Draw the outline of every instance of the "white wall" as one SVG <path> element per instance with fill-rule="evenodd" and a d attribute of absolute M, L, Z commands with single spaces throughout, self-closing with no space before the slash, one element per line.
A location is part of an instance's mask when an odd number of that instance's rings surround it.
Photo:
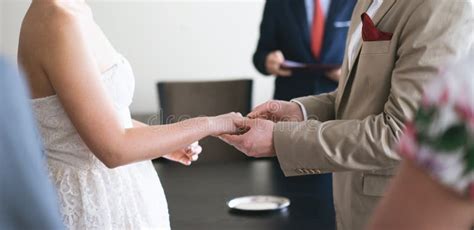
<path fill-rule="evenodd" d="M 0 0 L 0 33 L 1 37 L 0 42 L 0 49 L 3 55 L 8 56 L 12 61 L 16 61 L 16 55 L 18 43 L 19 32 L 22 19 L 24 15 L 29 4 L 26 0 Z"/>
<path fill-rule="evenodd" d="M 0 0 L 0 50 L 1 52 L 3 50 L 2 46 L 3 48 L 3 20 L 4 22 L 3 15 L 3 8 L 4 10 L 3 4 L 3 0 Z"/>
<path fill-rule="evenodd" d="M 254 104 L 263 102 L 271 98 L 273 91 L 273 79 L 260 76 L 254 69 L 251 59 L 258 37 L 258 29 L 264 4 L 264 0 L 166 0 L 156 1 L 149 0 L 129 1 L 95 0 L 89 2 L 94 12 L 96 20 L 119 51 L 128 58 L 134 68 L 136 76 L 136 89 L 132 112 L 137 113 L 148 113 L 157 111 L 156 81 L 177 80 L 222 80 L 246 77 L 255 79 L 254 92 Z M 18 35 L 21 20 L 28 6 L 28 1 L 22 0 L 0 0 L 5 2 L 0 6 L 3 13 L 0 17 L 3 42 L 0 46 L 4 52 L 13 57 L 16 55 Z"/>

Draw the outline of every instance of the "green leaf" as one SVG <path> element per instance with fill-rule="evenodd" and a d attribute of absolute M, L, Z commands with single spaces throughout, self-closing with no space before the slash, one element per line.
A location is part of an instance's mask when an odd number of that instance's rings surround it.
<path fill-rule="evenodd" d="M 466 167 L 465 174 L 467 174 L 473 171 L 474 171 L 474 144 L 470 144 L 472 145 L 468 146 L 465 157 L 464 156 L 466 163 Z"/>
<path fill-rule="evenodd" d="M 432 123 L 435 115 L 436 115 L 436 108 L 434 107 L 429 107 L 427 108 L 422 108 L 418 110 L 415 118 L 415 122 L 416 128 L 425 128 L 429 127 Z"/>
<path fill-rule="evenodd" d="M 428 135 L 427 134 L 429 128 L 432 124 L 434 120 L 435 116 L 437 112 L 435 107 L 429 107 L 427 108 L 420 108 L 417 112 L 414 123 L 416 131 L 416 137 L 418 141 L 420 144 L 427 143 L 431 143 L 432 141 Z"/>
<path fill-rule="evenodd" d="M 454 126 L 453 126 L 447 130 L 442 134 L 433 140 L 434 149 L 439 150 L 443 152 L 448 152 L 456 150 L 460 148 L 462 148 L 467 144 L 468 138 L 468 132 L 467 127 L 463 124 L 458 124 Z"/>

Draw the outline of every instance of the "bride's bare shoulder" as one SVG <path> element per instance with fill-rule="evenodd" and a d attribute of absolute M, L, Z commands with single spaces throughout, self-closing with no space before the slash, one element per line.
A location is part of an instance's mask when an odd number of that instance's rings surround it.
<path fill-rule="evenodd" d="M 45 68 L 52 56 L 62 55 L 66 55 L 66 51 L 74 49 L 75 44 L 78 44 L 83 34 L 83 21 L 86 16 L 83 10 L 76 9 L 77 7 L 69 5 L 55 4 L 49 4 L 33 3 L 29 9 L 24 19 L 20 34 L 20 40 L 18 54 L 18 59 L 24 68 L 36 73 L 41 69 Z"/>
<path fill-rule="evenodd" d="M 21 66 L 30 82 L 31 92 L 34 98 L 53 95 L 55 91 L 51 85 L 48 73 L 56 68 L 55 66 L 62 66 L 61 61 L 68 60 L 66 51 L 74 49 L 74 45 L 81 33 L 80 18 L 76 12 L 65 6 L 53 4 L 48 4 L 38 1 L 32 3 L 23 21 L 20 34 L 18 53 L 18 62 Z"/>
<path fill-rule="evenodd" d="M 36 3 L 38 4 L 32 4 L 27 13 L 24 19 L 21 32 L 20 39 L 21 40 L 27 43 L 31 42 L 35 44 L 41 44 L 42 47 L 47 47 L 54 44 L 52 42 L 68 33 L 75 31 L 77 32 L 81 30 L 81 22 L 86 15 L 84 10 L 72 5 L 48 3 L 50 4 Z"/>

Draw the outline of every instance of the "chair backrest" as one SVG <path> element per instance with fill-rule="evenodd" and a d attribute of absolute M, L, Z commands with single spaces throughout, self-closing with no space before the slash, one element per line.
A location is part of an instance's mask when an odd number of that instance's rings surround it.
<path fill-rule="evenodd" d="M 165 124 L 174 123 L 189 118 L 201 116 L 213 116 L 233 112 L 239 112 L 244 115 L 250 112 L 251 108 L 252 90 L 253 80 L 234 80 L 230 81 L 191 82 L 159 82 L 157 85 L 159 98 L 161 123 Z M 202 140 L 200 143 L 203 147 L 203 153 L 200 158 L 199 163 L 212 162 L 224 162 L 247 159 L 242 153 L 218 139 L 213 137 L 209 137 Z"/>

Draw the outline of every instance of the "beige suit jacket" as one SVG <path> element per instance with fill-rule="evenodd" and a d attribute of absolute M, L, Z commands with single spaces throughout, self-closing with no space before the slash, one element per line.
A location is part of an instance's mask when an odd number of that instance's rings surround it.
<path fill-rule="evenodd" d="M 356 230 L 363 229 L 400 160 L 396 151 L 396 144 L 403 130 L 405 121 L 412 118 L 418 106 L 425 83 L 438 75 L 443 66 L 465 55 L 471 49 L 474 39 L 474 13 L 472 0 L 385 0 L 373 19 L 378 29 L 395 34 L 391 41 L 362 42 L 357 51 L 357 60 L 349 67 L 347 50 L 343 67 L 343 77 L 337 90 L 332 93 L 295 99 L 303 104 L 310 119 L 304 122 L 281 122 L 274 127 L 274 142 L 278 159 L 286 176 L 295 176 L 333 172 L 333 187 L 338 229 Z M 361 20 L 360 16 L 369 8 L 372 0 L 359 0 L 353 15 L 348 40 Z"/>

